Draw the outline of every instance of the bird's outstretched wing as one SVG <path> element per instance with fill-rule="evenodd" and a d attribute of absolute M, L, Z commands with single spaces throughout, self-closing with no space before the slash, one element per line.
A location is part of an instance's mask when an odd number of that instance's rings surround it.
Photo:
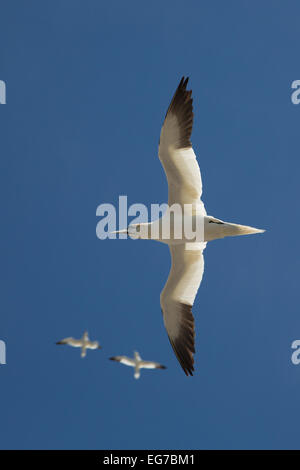
<path fill-rule="evenodd" d="M 134 360 L 125 356 L 114 356 L 116 357 L 111 357 L 108 359 L 115 361 L 116 361 L 128 366 L 135 366 L 135 364 Z"/>
<path fill-rule="evenodd" d="M 193 118 L 192 91 L 186 91 L 188 79 L 183 77 L 180 82 L 168 109 L 161 131 L 159 147 L 159 158 L 164 168 L 167 177 L 169 190 L 168 204 L 170 206 L 175 203 L 182 204 L 191 204 L 199 206 L 204 210 L 203 202 L 200 200 L 202 192 L 202 184 L 199 166 L 190 140 L 193 123 Z"/>
<path fill-rule="evenodd" d="M 90 349 L 94 350 L 95 349 L 101 349 L 101 347 L 98 341 L 88 341 L 87 343 L 87 347 Z"/>
<path fill-rule="evenodd" d="M 163 365 L 162 365 L 159 363 L 151 361 L 141 361 L 140 366 L 140 367 L 148 369 L 165 369 L 167 368 Z"/>
<path fill-rule="evenodd" d="M 205 247 L 205 243 L 188 243 L 184 244 L 169 246 L 171 254 L 172 265 L 167 282 L 161 294 L 161 305 L 164 322 L 170 342 L 179 361 L 186 375 L 193 375 L 194 365 L 193 353 L 195 352 L 194 341 L 195 334 L 194 329 L 194 319 L 192 313 L 192 306 L 203 276 L 204 266 L 203 250 Z"/>
<path fill-rule="evenodd" d="M 69 338 L 65 338 L 55 343 L 59 345 L 66 344 L 67 344 L 74 347 L 80 347 L 82 346 L 82 342 L 81 340 L 77 340 L 72 337 L 67 337 Z"/>

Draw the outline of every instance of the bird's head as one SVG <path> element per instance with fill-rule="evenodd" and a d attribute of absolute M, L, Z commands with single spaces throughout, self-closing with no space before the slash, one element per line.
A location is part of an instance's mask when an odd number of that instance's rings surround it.
<path fill-rule="evenodd" d="M 204 225 L 204 235 L 205 241 L 208 241 L 229 236 L 238 236 L 251 234 L 262 233 L 266 231 L 252 227 L 226 222 L 211 216 L 205 216 Z"/>

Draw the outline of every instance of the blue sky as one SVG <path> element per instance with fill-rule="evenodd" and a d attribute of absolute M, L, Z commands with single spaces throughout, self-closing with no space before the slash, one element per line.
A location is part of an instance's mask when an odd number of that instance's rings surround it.
<path fill-rule="evenodd" d="M 298 1 L 221 1 L 109 2 L 68 0 L 45 2 L 2 1 L 0 20 L 0 78 L 7 84 L 7 104 L 0 106 L 1 144 L 1 305 L 0 338 L 7 343 L 7 365 L 0 365 L 1 411 L 1 449 L 208 449 L 299 448 L 299 406 L 300 367 L 291 363 L 291 342 L 300 338 L 299 296 L 299 134 L 300 106 L 291 104 L 291 82 L 300 78 L 298 45 L 300 5 Z M 128 195 L 128 203 L 167 203 L 167 183 L 156 153 L 160 129 L 167 106 L 182 74 L 189 76 L 194 98 L 195 119 L 192 140 L 203 175 L 203 197 L 208 213 L 222 219 L 267 229 L 264 235 L 211 241 L 205 252 L 205 273 L 193 310 L 196 323 L 195 377 L 185 377 L 169 345 L 160 310 L 159 296 L 168 275 L 170 261 L 168 248 L 156 242 L 121 240 L 100 241 L 96 236 L 96 207 L 103 202 L 117 204 L 119 195 Z M 168 367 L 165 371 L 144 371 L 139 381 L 134 380 L 131 369 L 107 360 L 113 354 L 131 354 L 136 348 L 144 358 L 160 361 Z M 104 348 L 99 351 L 90 351 L 83 361 L 77 349 L 55 346 L 55 341 L 69 335 L 79 337 L 85 328 Z"/>

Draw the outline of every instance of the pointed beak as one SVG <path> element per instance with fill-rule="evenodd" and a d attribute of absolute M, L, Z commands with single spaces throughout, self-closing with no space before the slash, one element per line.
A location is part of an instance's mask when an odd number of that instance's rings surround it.
<path fill-rule="evenodd" d="M 232 234 L 233 236 L 238 235 L 246 235 L 251 234 L 262 233 L 266 231 L 264 229 L 260 229 L 248 226 L 241 225 L 237 224 L 229 223 L 231 224 L 225 224 L 230 227 L 230 231 L 234 232 Z"/>

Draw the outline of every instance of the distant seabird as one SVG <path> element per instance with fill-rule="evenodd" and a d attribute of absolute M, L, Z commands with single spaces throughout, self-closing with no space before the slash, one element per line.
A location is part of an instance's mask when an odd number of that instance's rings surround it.
<path fill-rule="evenodd" d="M 134 378 L 138 379 L 140 376 L 140 370 L 141 368 L 152 369 L 166 369 L 166 367 L 156 362 L 142 360 L 138 352 L 134 351 L 134 358 L 130 358 L 125 356 L 119 356 L 111 357 L 110 360 L 116 361 L 128 366 L 135 367 Z"/>
<path fill-rule="evenodd" d="M 194 365 L 195 340 L 194 319 L 192 313 L 192 306 L 203 276 L 204 266 L 203 251 L 208 241 L 229 236 L 235 236 L 259 233 L 265 231 L 255 228 L 226 222 L 207 215 L 204 205 L 201 200 L 202 190 L 202 183 L 200 171 L 190 139 L 193 123 L 192 91 L 187 91 L 188 78 L 183 77 L 180 82 L 169 107 L 161 131 L 159 147 L 159 157 L 166 174 L 169 189 L 168 206 L 176 204 L 185 212 L 185 220 L 201 228 L 195 232 L 201 236 L 194 239 L 187 237 L 185 232 L 179 240 L 175 235 L 176 223 L 176 214 L 172 223 L 168 211 L 158 220 L 148 223 L 132 224 L 126 229 L 114 233 L 128 233 L 132 239 L 154 239 L 168 244 L 170 249 L 172 265 L 167 282 L 161 294 L 160 299 L 164 322 L 170 342 L 179 361 L 186 375 L 193 375 Z M 167 222 L 170 227 L 170 234 L 168 238 L 162 235 L 161 229 Z M 158 237 L 156 228 L 160 232 Z"/>
<path fill-rule="evenodd" d="M 90 341 L 87 330 L 85 331 L 81 339 L 74 339 L 73 337 L 69 337 L 56 342 L 57 345 L 61 345 L 66 344 L 70 346 L 76 347 L 80 347 L 81 349 L 81 356 L 82 358 L 86 356 L 86 350 L 89 349 L 101 349 L 101 347 L 98 341 Z"/>

